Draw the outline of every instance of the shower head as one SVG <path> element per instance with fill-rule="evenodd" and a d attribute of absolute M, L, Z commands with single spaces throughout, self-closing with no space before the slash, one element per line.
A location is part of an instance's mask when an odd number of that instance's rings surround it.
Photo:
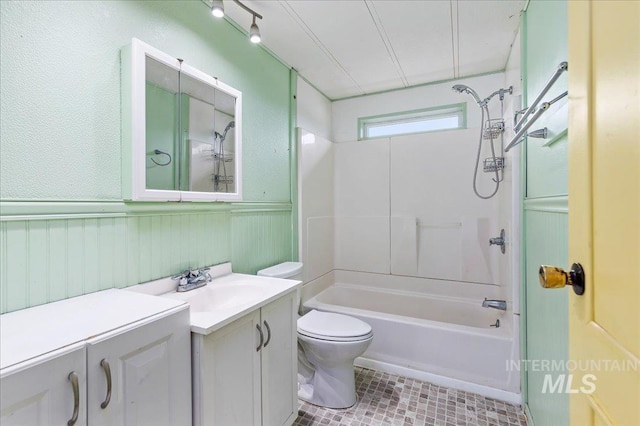
<path fill-rule="evenodd" d="M 482 102 L 476 92 L 468 86 L 461 84 L 457 84 L 452 87 L 453 92 L 454 91 L 460 93 L 466 93 L 472 95 L 475 100 L 478 104 L 482 106 Z"/>

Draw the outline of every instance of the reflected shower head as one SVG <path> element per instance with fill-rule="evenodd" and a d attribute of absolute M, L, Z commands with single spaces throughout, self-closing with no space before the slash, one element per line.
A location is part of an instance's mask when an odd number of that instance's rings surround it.
<path fill-rule="evenodd" d="M 227 132 L 231 129 L 235 127 L 235 121 L 232 121 L 228 123 L 228 124 L 225 128 L 222 134 L 221 134 L 217 132 L 218 131 L 214 132 L 215 136 L 220 137 L 222 141 L 224 141 L 226 137 Z"/>
<path fill-rule="evenodd" d="M 452 87 L 452 91 L 453 90 L 459 93 L 465 93 L 469 94 L 474 97 L 475 100 L 480 106 L 482 102 L 476 92 L 468 86 L 461 84 L 457 84 Z"/>

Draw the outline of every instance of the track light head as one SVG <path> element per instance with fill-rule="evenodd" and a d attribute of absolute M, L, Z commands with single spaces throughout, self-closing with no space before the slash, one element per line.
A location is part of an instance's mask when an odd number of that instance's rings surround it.
<path fill-rule="evenodd" d="M 260 43 L 261 39 L 260 32 L 258 27 L 255 21 L 256 16 L 254 14 L 252 24 L 250 28 L 249 35 L 250 41 L 253 43 Z"/>
<path fill-rule="evenodd" d="M 250 28 L 249 35 L 250 41 L 253 43 L 261 43 L 261 38 L 260 31 L 256 23 L 256 18 L 262 19 L 262 15 L 261 15 L 245 5 L 239 0 L 233 0 L 233 2 L 246 11 L 252 15 L 252 24 Z M 212 0 L 211 8 L 211 12 L 213 16 L 218 17 L 224 17 L 224 7 L 223 0 Z"/>
<path fill-rule="evenodd" d="M 211 11 L 212 15 L 219 18 L 224 16 L 224 8 L 223 1 L 221 0 L 213 0 L 212 3 Z"/>

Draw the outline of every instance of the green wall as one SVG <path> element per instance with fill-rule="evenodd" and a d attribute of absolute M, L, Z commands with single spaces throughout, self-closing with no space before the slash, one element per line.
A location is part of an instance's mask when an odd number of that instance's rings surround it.
<path fill-rule="evenodd" d="M 542 289 L 538 282 L 538 267 L 543 264 L 566 267 L 568 263 L 567 146 L 567 101 L 566 97 L 541 117 L 531 130 L 548 127 L 551 136 L 546 140 L 530 138 L 523 144 L 525 162 L 524 173 L 525 188 L 523 233 L 524 239 L 524 270 L 525 331 L 526 341 L 524 358 L 531 360 L 564 361 L 568 359 L 568 289 Z M 567 60 L 568 43 L 567 26 L 567 1 L 532 0 L 522 18 L 523 44 L 524 104 L 528 106 L 542 89 L 560 62 Z M 544 377 L 549 373 L 556 380 L 561 371 L 541 371 L 528 371 L 524 380 L 526 401 L 534 424 L 560 426 L 569 424 L 569 395 L 562 393 L 542 393 Z M 567 89 L 567 76 L 565 72 L 543 100 L 549 100 Z"/>
<path fill-rule="evenodd" d="M 0 2 L 0 93 L 1 140 L 0 153 L 0 313 L 111 287 L 122 287 L 173 274 L 189 266 L 200 266 L 232 260 L 237 272 L 255 273 L 260 268 L 292 257 L 290 141 L 290 70 L 265 50 L 249 42 L 246 35 L 224 20 L 214 20 L 202 1 L 4 2 Z M 244 203 L 126 203 L 122 202 L 120 111 L 120 51 L 134 36 L 171 55 L 180 58 L 243 92 L 243 147 Z"/>

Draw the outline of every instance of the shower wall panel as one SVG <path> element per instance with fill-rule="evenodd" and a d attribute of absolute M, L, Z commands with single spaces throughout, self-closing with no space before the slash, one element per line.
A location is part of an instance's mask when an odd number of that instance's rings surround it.
<path fill-rule="evenodd" d="M 508 161 L 505 176 L 496 197 L 486 200 L 476 197 L 472 188 L 474 168 L 477 153 L 481 119 L 480 109 L 472 100 L 451 90 L 453 83 L 467 83 L 484 96 L 504 86 L 504 73 L 490 75 L 333 102 L 334 133 L 337 140 L 335 164 L 336 269 L 429 278 L 473 284 L 489 284 L 503 287 L 502 293 L 511 307 L 511 246 L 512 166 Z M 360 141 L 355 141 L 357 118 L 456 103 L 467 102 L 467 128 Z M 495 174 L 483 173 L 481 163 L 478 179 L 478 191 L 483 194 L 492 193 Z M 507 237 L 507 252 L 503 255 L 498 246 L 489 246 L 489 239 L 498 236 L 504 227 Z M 482 141 L 480 159 L 491 156 L 489 141 Z M 499 117 L 500 105 L 496 97 L 491 106 L 492 117 Z"/>

